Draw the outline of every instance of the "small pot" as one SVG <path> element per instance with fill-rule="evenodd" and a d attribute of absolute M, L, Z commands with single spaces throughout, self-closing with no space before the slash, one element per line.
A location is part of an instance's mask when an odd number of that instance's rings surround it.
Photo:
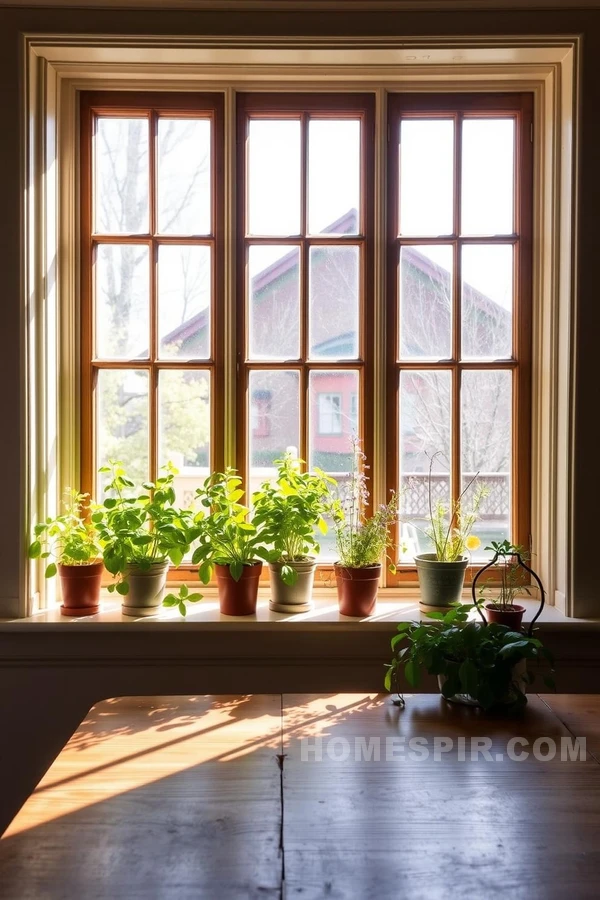
<path fill-rule="evenodd" d="M 363 618 L 372 615 L 375 609 L 382 567 L 381 563 L 361 568 L 346 567 L 336 562 L 334 566 L 338 596 L 339 610 L 342 615 Z"/>
<path fill-rule="evenodd" d="M 232 616 L 241 616 L 254 615 L 256 611 L 259 581 L 262 569 L 262 561 L 244 565 L 240 579 L 236 582 L 231 575 L 228 565 L 215 565 L 219 596 L 221 614 Z"/>
<path fill-rule="evenodd" d="M 484 611 L 488 622 L 504 625 L 515 631 L 519 630 L 521 626 L 523 616 L 526 610 L 523 606 L 517 605 L 513 605 L 502 607 L 493 603 L 489 603 L 484 606 Z"/>
<path fill-rule="evenodd" d="M 420 588 L 420 605 L 429 608 L 443 609 L 450 607 L 461 600 L 465 574 L 468 563 L 468 558 L 464 557 L 460 560 L 448 562 L 437 560 L 435 553 L 427 553 L 415 556 Z"/>
<path fill-rule="evenodd" d="M 126 568 L 124 575 L 129 585 L 129 593 L 125 595 L 122 607 L 122 613 L 129 616 L 142 617 L 154 615 L 161 606 L 169 567 L 169 561 L 164 561 L 151 564 L 148 568 L 143 568 L 139 565 L 129 564 Z"/>
<path fill-rule="evenodd" d="M 84 616 L 96 614 L 99 610 L 101 582 L 104 568 L 103 561 L 82 565 L 72 565 L 58 564 L 58 569 L 61 586 L 62 604 L 60 608 L 61 614 L 67 616 Z"/>
<path fill-rule="evenodd" d="M 299 613 L 308 611 L 313 607 L 312 595 L 316 565 L 316 560 L 312 557 L 308 557 L 302 560 L 272 563 L 269 564 L 270 576 L 271 598 L 269 606 L 272 611 L 284 613 Z M 297 579 L 293 585 L 285 584 L 281 577 L 281 569 L 285 564 L 296 571 Z"/>

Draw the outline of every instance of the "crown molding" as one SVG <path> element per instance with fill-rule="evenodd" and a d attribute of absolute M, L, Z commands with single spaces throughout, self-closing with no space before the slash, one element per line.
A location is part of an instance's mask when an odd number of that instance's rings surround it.
<path fill-rule="evenodd" d="M 130 10 L 190 11 L 281 12 L 372 12 L 376 11 L 399 12 L 403 11 L 504 10 L 520 11 L 533 10 L 589 10 L 600 9 L 600 0 L 508 0 L 0 0 L 0 8 L 54 8 Z"/>

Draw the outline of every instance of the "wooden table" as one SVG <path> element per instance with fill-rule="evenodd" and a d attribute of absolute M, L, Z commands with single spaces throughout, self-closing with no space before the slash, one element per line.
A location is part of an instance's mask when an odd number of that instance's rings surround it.
<path fill-rule="evenodd" d="M 358 694 L 124 698 L 96 704 L 0 840 L 0 894 L 4 900 L 115 900 L 187 900 L 193 898 L 379 898 L 530 898 L 542 900 L 597 897 L 600 868 L 600 697 L 588 695 L 531 696 L 525 715 L 518 719 L 489 719 L 476 710 L 446 704 L 437 694 L 408 696 L 405 710 L 393 706 L 388 695 Z M 561 738 L 586 737 L 587 759 L 560 761 Z M 492 759 L 470 759 L 471 738 L 490 738 Z M 557 758 L 537 759 L 532 748 L 537 737 L 556 742 Z M 523 738 L 513 753 L 530 752 L 525 760 L 507 758 L 507 743 L 516 736 Z M 417 737 L 422 752 L 411 755 L 409 742 Z M 539 747 L 548 756 L 549 744 Z"/>

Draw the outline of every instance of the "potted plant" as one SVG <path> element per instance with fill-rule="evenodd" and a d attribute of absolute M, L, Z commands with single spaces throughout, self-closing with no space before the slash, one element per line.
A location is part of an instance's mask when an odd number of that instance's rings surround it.
<path fill-rule="evenodd" d="M 155 614 L 162 601 L 169 565 L 179 565 L 189 551 L 200 530 L 192 510 L 180 510 L 175 505 L 175 492 L 173 484 L 177 471 L 169 462 L 162 470 L 163 474 L 155 482 L 145 482 L 139 490 L 126 473 L 121 463 L 111 461 L 110 465 L 98 470 L 110 476 L 105 490 L 108 495 L 104 501 L 104 510 L 91 516 L 93 522 L 97 521 L 104 548 L 104 560 L 106 568 L 116 579 L 107 589 L 115 591 L 125 598 L 122 607 L 123 614 L 133 616 L 146 616 Z"/>
<path fill-rule="evenodd" d="M 554 688 L 551 654 L 537 638 L 510 630 L 507 626 L 467 620 L 473 605 L 466 604 L 457 606 L 445 612 L 431 612 L 427 615 L 433 622 L 404 622 L 397 626 L 398 633 L 392 638 L 391 644 L 394 655 L 385 677 L 385 689 L 392 690 L 401 666 L 409 686 L 418 687 L 423 672 L 437 676 L 442 696 L 450 701 L 479 706 L 486 710 L 501 706 L 515 711 L 527 704 L 526 689 L 534 680 L 534 674 L 526 670 L 527 660 L 549 662 L 552 673 L 543 677 L 546 686 Z"/>
<path fill-rule="evenodd" d="M 103 572 L 102 549 L 96 524 L 88 520 L 89 496 L 70 489 L 66 497 L 64 513 L 36 525 L 34 529 L 34 539 L 29 548 L 28 554 L 30 559 L 49 559 L 45 569 L 45 578 L 59 574 L 62 600 L 61 613 L 67 616 L 82 616 L 94 614 L 99 610 L 101 581 Z M 97 523 L 102 516 L 100 510 L 93 514 Z"/>
<path fill-rule="evenodd" d="M 282 459 L 276 461 L 278 479 L 274 484 L 266 480 L 252 497 L 254 526 L 263 526 L 262 538 L 275 553 L 269 563 L 271 588 L 270 608 L 275 611 L 289 613 L 308 611 L 312 605 L 312 593 L 316 563 L 315 555 L 321 550 L 314 531 L 317 527 L 322 534 L 327 534 L 328 527 L 323 517 L 324 501 L 328 492 L 328 483 L 336 483 L 318 469 L 313 473 L 299 471 L 302 461 L 286 453 Z"/>
<path fill-rule="evenodd" d="M 330 492 L 326 508 L 333 521 L 337 551 L 339 559 L 334 565 L 340 613 L 351 617 L 364 617 L 373 614 L 382 568 L 382 560 L 390 544 L 390 528 L 397 521 L 398 511 L 397 498 L 394 492 L 388 503 L 379 507 L 371 517 L 367 515 L 369 494 L 364 463 L 365 457 L 357 440 L 353 440 L 353 465 L 349 480 L 336 493 Z"/>
<path fill-rule="evenodd" d="M 505 625 L 515 632 L 521 627 L 525 607 L 514 603 L 518 593 L 523 592 L 529 595 L 531 590 L 524 584 L 521 576 L 522 560 L 528 559 L 527 555 L 520 546 L 515 546 L 507 540 L 501 542 L 493 542 L 485 549 L 493 552 L 496 556 L 496 561 L 501 560 L 499 568 L 501 579 L 498 595 L 484 603 L 484 611 L 487 621 Z M 480 590 L 480 599 L 484 600 L 488 587 L 482 586 Z"/>
<path fill-rule="evenodd" d="M 274 559 L 278 552 L 268 549 L 263 538 L 263 528 L 248 521 L 249 509 L 240 503 L 245 493 L 240 486 L 242 482 L 235 469 L 229 468 L 223 473 L 213 473 L 196 492 L 205 512 L 200 522 L 199 540 L 192 558 L 193 563 L 199 565 L 199 578 L 206 585 L 216 571 L 221 613 L 225 615 L 238 616 L 253 615 L 256 611 L 258 587 L 263 561 Z"/>
<path fill-rule="evenodd" d="M 438 500 L 433 500 L 432 481 L 432 472 L 437 453 L 430 458 L 428 490 L 429 526 L 424 533 L 433 545 L 434 551 L 415 555 L 415 560 L 420 586 L 420 603 L 423 608 L 447 608 L 460 601 L 464 583 L 465 574 L 469 559 L 467 552 L 479 548 L 480 539 L 470 533 L 477 519 L 481 501 L 488 494 L 485 486 L 475 484 L 478 475 L 474 476 L 464 488 L 458 499 L 449 506 Z M 471 499 L 467 506 L 466 498 L 471 491 Z"/>

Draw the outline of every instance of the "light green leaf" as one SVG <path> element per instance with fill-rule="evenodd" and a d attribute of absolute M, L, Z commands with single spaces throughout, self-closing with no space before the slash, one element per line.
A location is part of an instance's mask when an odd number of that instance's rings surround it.
<path fill-rule="evenodd" d="M 53 562 L 46 567 L 45 574 L 45 578 L 49 578 L 55 576 L 57 572 L 57 568 L 56 564 Z"/>

